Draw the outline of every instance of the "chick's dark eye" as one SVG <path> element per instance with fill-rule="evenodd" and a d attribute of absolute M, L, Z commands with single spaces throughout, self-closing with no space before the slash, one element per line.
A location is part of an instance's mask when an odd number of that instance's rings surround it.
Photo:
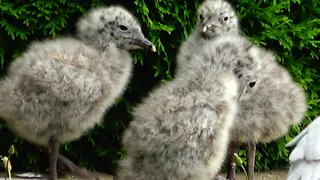
<path fill-rule="evenodd" d="M 199 15 L 200 20 L 203 20 L 203 16 L 201 15 Z"/>
<path fill-rule="evenodd" d="M 119 26 L 120 30 L 124 31 L 128 30 L 128 29 L 125 25 L 121 25 Z"/>
<path fill-rule="evenodd" d="M 226 18 L 225 16 L 223 20 L 225 21 L 229 21 L 227 20 L 229 19 L 227 15 Z"/>
<path fill-rule="evenodd" d="M 253 88 L 255 86 L 256 82 L 252 82 L 249 84 L 250 88 Z"/>

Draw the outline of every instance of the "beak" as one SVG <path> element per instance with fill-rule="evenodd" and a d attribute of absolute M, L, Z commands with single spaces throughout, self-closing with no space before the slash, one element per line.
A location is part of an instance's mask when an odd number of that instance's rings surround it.
<path fill-rule="evenodd" d="M 206 25 L 203 27 L 203 31 L 201 32 L 206 33 L 209 27 L 208 25 Z M 210 27 L 211 27 L 212 26 L 210 26 Z"/>
<path fill-rule="evenodd" d="M 205 33 L 211 28 L 213 27 L 213 28 L 217 27 L 211 24 L 206 25 L 208 24 L 204 25 L 203 30 L 202 32 Z"/>
<path fill-rule="evenodd" d="M 241 88 L 239 92 L 238 101 L 242 100 L 241 99 L 241 98 L 245 92 L 246 91 L 246 87 L 245 86 L 241 87 Z"/>
<path fill-rule="evenodd" d="M 156 47 L 147 39 L 146 38 L 142 39 L 132 39 L 134 38 L 131 39 L 133 43 L 141 47 L 152 51 L 152 52 L 156 52 Z"/>
<path fill-rule="evenodd" d="M 207 26 L 204 26 L 202 33 L 203 31 L 203 33 L 207 32 Z"/>

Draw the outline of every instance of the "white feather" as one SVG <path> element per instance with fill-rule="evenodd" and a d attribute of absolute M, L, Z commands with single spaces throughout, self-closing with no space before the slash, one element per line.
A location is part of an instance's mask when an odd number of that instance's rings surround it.
<path fill-rule="evenodd" d="M 292 152 L 289 157 L 289 159 L 291 162 L 300 160 L 304 159 L 305 155 L 305 147 L 307 143 L 306 138 L 304 138 L 300 141 L 299 141 L 298 145 L 296 147 Z"/>
<path fill-rule="evenodd" d="M 289 159 L 292 164 L 288 173 L 287 180 L 320 180 L 320 116 L 311 123 L 298 135 L 291 141 L 287 144 L 287 148 L 288 147 L 296 145 L 296 146 L 290 155 Z"/>
<path fill-rule="evenodd" d="M 297 144 L 305 134 L 307 134 L 309 130 L 314 128 L 315 127 L 319 127 L 320 125 L 320 117 L 318 117 L 314 120 L 313 121 L 313 122 L 308 125 L 303 131 L 298 134 L 300 135 L 298 135 L 287 144 L 286 147 L 291 147 Z"/>

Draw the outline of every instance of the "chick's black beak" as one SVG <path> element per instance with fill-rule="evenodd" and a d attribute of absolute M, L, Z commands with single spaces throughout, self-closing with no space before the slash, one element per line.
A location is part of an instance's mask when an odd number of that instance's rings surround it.
<path fill-rule="evenodd" d="M 141 47 L 152 51 L 152 52 L 156 52 L 156 48 L 149 40 L 144 38 L 145 39 L 132 39 L 134 44 L 135 44 Z"/>

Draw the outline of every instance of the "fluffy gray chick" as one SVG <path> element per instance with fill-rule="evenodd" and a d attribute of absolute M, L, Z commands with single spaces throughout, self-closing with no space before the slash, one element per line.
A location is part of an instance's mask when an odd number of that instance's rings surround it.
<path fill-rule="evenodd" d="M 117 174 L 117 179 L 161 180 L 165 179 L 178 180 L 187 180 L 210 179 L 218 172 L 226 154 L 230 132 L 229 131 L 238 105 L 237 100 L 242 98 L 240 93 L 245 91 L 238 91 L 242 79 L 249 76 L 253 67 L 258 66 L 249 55 L 243 52 L 252 52 L 252 44 L 244 38 L 230 35 L 230 38 L 222 37 L 217 37 L 217 40 L 200 47 L 201 52 L 195 52 L 192 60 L 188 61 L 193 69 L 184 73 L 184 76 L 177 76 L 174 80 L 162 85 L 148 96 L 144 102 L 134 109 L 134 119 L 125 132 L 123 138 L 123 144 L 127 151 L 127 156 L 120 162 Z M 241 43 L 242 48 L 238 48 Z M 235 68 L 238 72 L 234 72 Z"/>
<path fill-rule="evenodd" d="M 77 139 L 86 131 L 93 128 L 96 124 L 100 123 L 105 112 L 124 91 L 130 77 L 134 61 L 128 51 L 134 49 L 146 48 L 155 51 L 153 44 L 145 38 L 135 17 L 122 7 L 117 6 L 94 8 L 79 19 L 77 26 L 77 39 L 69 37 L 33 43 L 24 54 L 13 62 L 5 79 L 0 85 L 0 116 L 4 118 L 8 128 L 18 135 L 35 144 L 49 147 L 50 159 L 50 180 L 57 180 L 56 161 L 59 148 L 59 144 L 69 142 Z"/>
<path fill-rule="evenodd" d="M 181 45 L 178 51 L 176 61 L 177 64 L 175 72 L 176 76 L 185 72 L 192 68 L 187 60 L 192 59 L 193 53 L 201 51 L 201 46 L 206 43 L 215 39 L 215 37 L 231 34 L 239 34 L 240 31 L 239 26 L 239 21 L 237 17 L 237 14 L 233 7 L 227 1 L 219 0 L 205 0 L 200 5 L 197 10 L 197 21 L 193 31 L 190 35 Z"/>
<path fill-rule="evenodd" d="M 251 98 L 246 99 L 239 101 L 239 110 L 231 132 L 231 138 L 233 142 L 231 143 L 229 151 L 229 156 L 232 161 L 229 168 L 228 177 L 230 179 L 235 179 L 235 166 L 231 167 L 235 162 L 232 155 L 237 152 L 241 143 L 245 143 L 247 146 L 247 159 L 249 180 L 253 180 L 254 167 L 255 159 L 256 143 L 267 143 L 277 139 L 286 134 L 292 125 L 298 124 L 302 120 L 307 109 L 305 93 L 303 89 L 293 80 L 289 72 L 277 62 L 274 54 L 261 48 L 257 51 L 257 56 L 261 61 L 261 65 L 263 68 L 260 73 L 259 78 L 257 82 L 256 89 L 251 95 Z"/>
<path fill-rule="evenodd" d="M 302 132 L 288 143 L 286 147 L 296 146 L 290 155 L 289 159 L 292 163 L 289 171 L 287 176 L 287 180 L 320 180 L 320 117 L 317 117 L 313 122 L 308 125 Z"/>

